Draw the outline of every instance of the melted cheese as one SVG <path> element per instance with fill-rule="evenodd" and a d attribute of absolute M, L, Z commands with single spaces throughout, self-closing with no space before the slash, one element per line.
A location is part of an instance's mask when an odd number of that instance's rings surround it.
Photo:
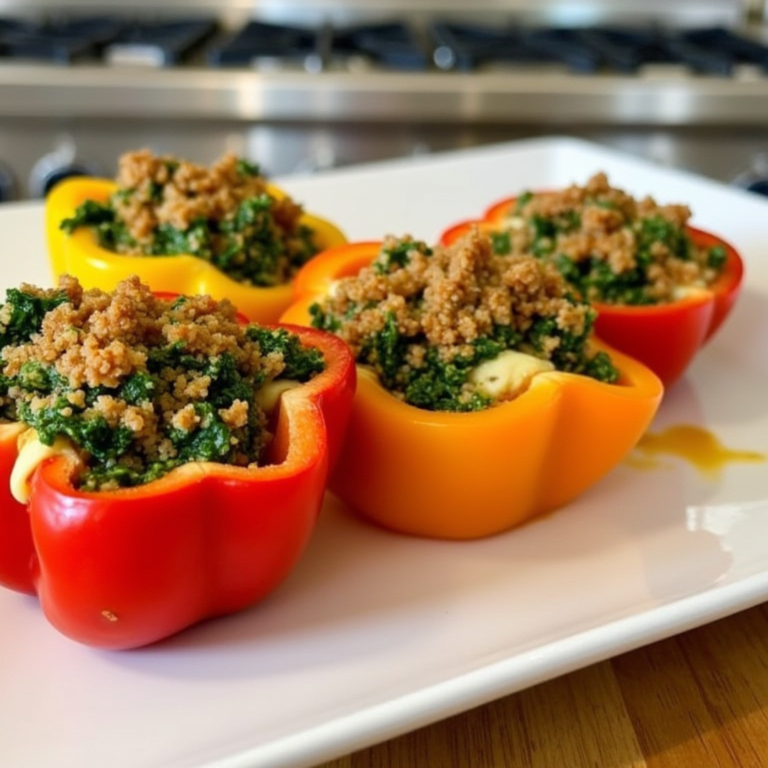
<path fill-rule="evenodd" d="M 674 300 L 679 300 L 691 297 L 705 296 L 711 293 L 703 282 L 683 286 L 681 285 L 674 287 L 672 298 Z"/>
<path fill-rule="evenodd" d="M 301 385 L 300 382 L 288 379 L 269 381 L 261 387 L 256 395 L 256 402 L 267 415 L 271 414 L 278 404 L 279 399 L 283 392 Z"/>
<path fill-rule="evenodd" d="M 76 454 L 69 439 L 58 437 L 51 446 L 45 445 L 41 442 L 35 429 L 29 428 L 20 434 L 17 442 L 18 454 L 10 476 L 10 489 L 13 497 L 22 504 L 27 504 L 30 495 L 29 482 L 36 469 L 42 462 L 59 454 L 68 454 L 76 458 Z"/>
<path fill-rule="evenodd" d="M 468 378 L 477 388 L 480 393 L 496 400 L 512 399 L 528 388 L 533 377 L 537 374 L 554 370 L 554 366 L 551 362 L 513 350 L 505 350 L 492 360 L 480 364 L 471 371 Z"/>
<path fill-rule="evenodd" d="M 526 223 L 524 218 L 517 216 L 513 216 L 507 218 L 503 220 L 503 225 L 506 229 L 511 230 L 519 230 L 523 229 Z"/>

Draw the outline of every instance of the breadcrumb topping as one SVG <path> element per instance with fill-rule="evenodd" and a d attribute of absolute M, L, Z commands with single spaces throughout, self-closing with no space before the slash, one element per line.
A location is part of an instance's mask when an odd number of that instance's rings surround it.
<path fill-rule="evenodd" d="M 81 226 L 94 227 L 102 247 L 120 254 L 139 256 L 190 254 L 206 260 L 237 281 L 250 285 L 273 285 L 287 282 L 301 265 L 317 252 L 312 230 L 302 222 L 303 208 L 289 196 L 275 196 L 256 166 L 229 152 L 209 167 L 168 155 L 155 155 L 147 148 L 126 153 L 119 158 L 116 179 L 117 191 L 105 205 L 92 200 L 80 206 L 74 216 L 62 222 L 62 228 L 70 232 Z"/>
<path fill-rule="evenodd" d="M 256 394 L 263 384 L 282 376 L 291 362 L 270 331 L 239 322 L 235 308 L 228 300 L 216 301 L 209 296 L 186 296 L 171 300 L 156 297 L 136 276 L 120 282 L 111 294 L 98 289 L 84 290 L 75 277 L 63 276 L 55 290 L 23 285 L 0 310 L 0 356 L 5 393 L 0 386 L 0 416 L 33 425 L 41 435 L 65 434 L 83 451 L 85 463 L 98 464 L 96 486 L 102 490 L 154 478 L 182 461 L 209 460 L 244 466 L 258 463 L 271 436 Z M 18 318 L 31 325 L 23 339 L 8 339 L 12 313 L 27 308 Z"/>
<path fill-rule="evenodd" d="M 417 398 L 412 387 L 421 374 L 438 379 L 454 376 L 445 366 L 459 367 L 463 373 L 456 398 L 439 395 L 445 410 L 466 410 L 489 405 L 487 401 L 479 402 L 468 374 L 473 366 L 510 348 L 550 361 L 563 370 L 583 370 L 592 356 L 589 341 L 594 315 L 589 305 L 574 299 L 571 290 L 554 266 L 524 254 L 504 258 L 495 254 L 489 237 L 476 228 L 452 245 L 428 247 L 411 236 L 384 238 L 378 259 L 355 275 L 338 280 L 328 297 L 312 309 L 314 325 L 332 330 L 348 343 L 357 361 L 372 365 L 392 393 L 412 403 Z"/>
<path fill-rule="evenodd" d="M 222 220 L 230 218 L 244 200 L 269 193 L 266 180 L 262 175 L 242 173 L 240 160 L 234 153 L 228 153 L 208 167 L 169 155 L 157 156 L 146 148 L 123 154 L 119 159 L 116 182 L 120 189 L 132 190 L 132 194 L 122 194 L 114 201 L 119 218 L 125 222 L 136 245 L 122 244 L 121 252 L 137 254 L 146 252 L 159 225 L 168 224 L 179 230 L 184 230 L 197 220 Z M 304 209 L 289 197 L 274 201 L 272 214 L 278 227 L 286 231 L 294 230 Z M 161 197 L 157 194 L 160 188 L 164 191 Z"/>
<path fill-rule="evenodd" d="M 639 199 L 610 184 L 606 173 L 595 173 L 583 186 L 574 184 L 559 190 L 523 194 L 505 226 L 506 238 L 495 240 L 498 253 L 530 254 L 554 260 L 566 277 L 588 300 L 632 304 L 668 302 L 677 299 L 681 288 L 705 288 L 719 276 L 724 260 L 724 252 L 697 247 L 686 232 L 692 213 L 686 204 L 659 204 L 651 195 Z"/>

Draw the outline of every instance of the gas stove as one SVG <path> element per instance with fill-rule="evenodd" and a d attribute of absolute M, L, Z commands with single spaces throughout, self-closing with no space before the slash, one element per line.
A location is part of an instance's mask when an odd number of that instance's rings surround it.
<path fill-rule="evenodd" d="M 224 30 L 216 17 L 184 17 L 171 20 L 129 16 L 84 16 L 61 14 L 32 20 L 0 15 L 0 63 L 31 62 L 58 64 L 140 64 L 158 67 L 208 66 L 212 68 L 248 68 L 305 72 L 379 70 L 398 72 L 452 71 L 475 72 L 503 68 L 562 66 L 567 72 L 589 74 L 641 74 L 644 68 L 660 65 L 678 65 L 683 73 L 735 77 L 743 67 L 754 67 L 764 74 L 768 71 L 768 45 L 755 35 L 714 24 L 687 28 L 653 22 L 572 26 L 521 22 L 512 16 L 501 24 L 484 24 L 433 18 L 421 23 L 399 19 L 369 23 L 347 24 L 327 21 L 303 26 L 250 19 L 234 30 Z"/>
<path fill-rule="evenodd" d="M 479 0 L 470 7 L 459 0 L 291 0 L 281 3 L 253 0 L 166 0 L 161 11 L 154 0 L 137 0 L 117 14 L 110 3 L 98 0 L 0 0 L 0 199 L 38 197 L 63 176 L 102 169 L 111 174 L 118 154 L 140 144 L 209 161 L 226 149 L 269 154 L 258 161 L 280 174 L 503 139 L 562 132 L 611 141 L 720 178 L 761 178 L 768 149 L 768 40 L 763 2 L 731 0 L 645 0 L 641 2 L 538 0 Z"/>

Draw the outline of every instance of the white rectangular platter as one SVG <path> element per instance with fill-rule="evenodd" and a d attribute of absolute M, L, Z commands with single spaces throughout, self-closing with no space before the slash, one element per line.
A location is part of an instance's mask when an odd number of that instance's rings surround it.
<path fill-rule="evenodd" d="M 0 589 L 0 765 L 18 768 L 294 768 L 310 766 L 572 670 L 753 605 L 768 597 L 768 463 L 735 461 L 708 475 L 682 459 L 663 457 L 651 465 L 631 458 L 572 505 L 520 529 L 488 540 L 458 543 L 422 540 L 389 533 L 362 522 L 328 497 L 316 534 L 298 569 L 267 602 L 237 615 L 203 624 L 155 646 L 131 652 L 99 652 L 68 640 L 46 624 L 35 599 Z M 378 239 L 390 232 L 434 240 L 450 222 L 478 215 L 495 199 L 527 189 L 582 183 L 599 169 L 630 193 L 690 204 L 696 224 L 728 238 L 744 254 L 747 270 L 745 290 L 731 319 L 663 403 L 653 430 L 681 424 L 705 428 L 729 449 L 768 453 L 768 202 L 756 196 L 569 138 L 553 137 L 281 180 L 290 193 L 310 210 L 336 220 L 352 239 Z M 39 202 L 0 206 L 0 289 L 26 282 L 50 285 Z"/>

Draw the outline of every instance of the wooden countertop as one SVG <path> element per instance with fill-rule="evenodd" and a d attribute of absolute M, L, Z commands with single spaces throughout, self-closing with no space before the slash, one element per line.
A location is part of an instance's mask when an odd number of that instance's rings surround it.
<path fill-rule="evenodd" d="M 354 754 L 323 764 L 322 768 L 725 768 L 768 766 L 768 603 L 732 616 L 560 677 Z"/>

